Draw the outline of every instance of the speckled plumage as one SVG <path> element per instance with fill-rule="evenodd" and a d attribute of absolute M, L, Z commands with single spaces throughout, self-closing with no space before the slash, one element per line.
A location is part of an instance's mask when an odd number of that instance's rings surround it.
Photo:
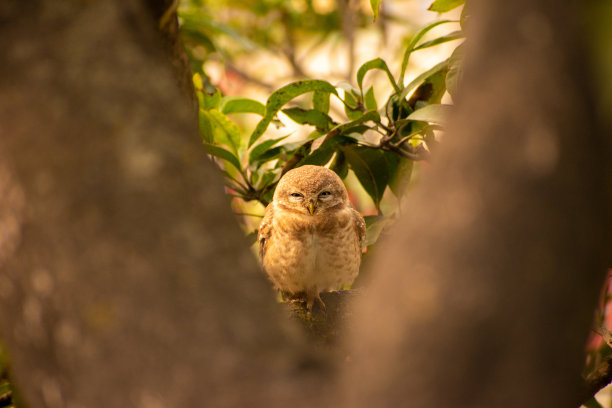
<path fill-rule="evenodd" d="M 282 291 L 285 297 L 306 299 L 309 309 L 322 291 L 337 290 L 352 283 L 358 274 L 361 256 L 361 247 L 365 239 L 365 223 L 362 217 L 351 205 L 348 199 L 347 192 L 340 178 L 332 171 L 323 167 L 306 165 L 287 172 L 280 181 L 275 192 L 273 200 L 266 208 L 265 215 L 259 229 L 260 260 L 266 273 L 276 288 Z"/>

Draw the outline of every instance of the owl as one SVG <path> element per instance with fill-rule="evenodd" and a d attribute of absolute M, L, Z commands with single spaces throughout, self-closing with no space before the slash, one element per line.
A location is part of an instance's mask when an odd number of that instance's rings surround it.
<path fill-rule="evenodd" d="M 351 285 L 358 274 L 361 258 L 361 248 L 364 243 L 366 231 L 364 219 L 352 206 L 348 199 L 347 191 L 340 178 L 331 170 L 321 166 L 306 165 L 287 172 L 280 180 L 274 194 L 272 202 L 267 206 L 258 234 L 260 260 L 265 272 L 276 288 L 280 290 L 285 299 L 305 300 L 310 311 L 316 299 L 324 307 L 325 306 L 320 297 L 321 292 L 341 289 L 345 285 Z"/>

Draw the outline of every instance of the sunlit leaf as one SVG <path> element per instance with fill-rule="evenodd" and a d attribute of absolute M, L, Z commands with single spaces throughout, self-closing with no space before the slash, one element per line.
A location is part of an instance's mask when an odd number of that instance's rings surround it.
<path fill-rule="evenodd" d="M 333 135 L 339 135 L 354 127 L 359 124 L 364 123 L 369 121 L 380 122 L 380 116 L 378 112 L 374 111 L 370 111 L 365 113 L 358 118 L 354 120 L 337 126 L 332 129 L 329 133 Z"/>
<path fill-rule="evenodd" d="M 241 171 L 241 165 L 239 159 L 231 152 L 221 147 L 210 144 L 204 143 L 205 148 L 208 153 L 213 156 L 220 158 L 233 165 L 237 170 Z"/>
<path fill-rule="evenodd" d="M 462 31 L 458 30 L 448 34 L 423 43 L 413 49 L 415 51 L 427 48 L 438 45 L 444 43 L 460 39 L 465 38 L 465 36 Z"/>
<path fill-rule="evenodd" d="M 252 133 L 249 140 L 248 147 L 252 146 L 263 134 L 274 117 L 283 106 L 292 99 L 302 94 L 314 91 L 320 91 L 330 93 L 337 94 L 336 90 L 332 85 L 325 81 L 319 80 L 306 80 L 292 83 L 281 88 L 274 92 L 268 99 L 266 103 L 266 113 Z"/>
<path fill-rule="evenodd" d="M 445 124 L 448 116 L 453 110 L 453 106 L 445 104 L 432 104 L 416 110 L 409 115 L 406 119 L 411 120 L 428 122 L 438 124 Z"/>
<path fill-rule="evenodd" d="M 402 61 L 400 77 L 398 81 L 400 85 L 403 85 L 406 70 L 410 56 L 415 49 L 418 43 L 424 35 L 432 29 L 442 24 L 457 22 L 453 20 L 439 20 L 431 23 L 422 28 L 412 37 L 410 42 L 406 48 Z"/>
<path fill-rule="evenodd" d="M 330 92 L 314 91 L 313 96 L 313 108 L 323 113 L 328 114 L 330 106 Z"/>
<path fill-rule="evenodd" d="M 406 86 L 402 91 L 399 98 L 403 99 L 413 90 L 425 80 L 443 70 L 448 69 L 448 64 L 449 62 L 448 59 L 437 64 L 433 67 L 419 75 Z"/>
<path fill-rule="evenodd" d="M 363 115 L 363 112 L 361 110 L 357 109 L 352 109 L 345 105 L 345 113 L 349 120 L 355 120 L 359 118 Z"/>
<path fill-rule="evenodd" d="M 376 58 L 365 63 L 360 67 L 357 73 L 357 81 L 360 91 L 362 90 L 363 80 L 367 72 L 371 70 L 376 69 L 384 71 L 387 75 L 391 84 L 397 93 L 400 91 L 399 87 L 389 69 L 385 61 L 380 58 Z"/>
<path fill-rule="evenodd" d="M 224 144 L 230 147 L 234 153 L 238 154 L 241 143 L 241 133 L 240 128 L 227 117 L 227 116 L 215 109 L 210 109 L 208 113 L 214 136 L 214 140 L 216 144 Z"/>
<path fill-rule="evenodd" d="M 378 18 L 379 14 L 379 9 L 381 0 L 370 0 L 370 4 L 373 12 L 374 17 L 374 21 Z"/>
<path fill-rule="evenodd" d="M 262 188 L 270 185 L 274 183 L 280 179 L 282 169 L 281 168 L 277 168 L 275 169 L 267 170 L 262 174 L 257 183 L 257 188 Z"/>
<path fill-rule="evenodd" d="M 263 153 L 267 151 L 272 147 L 289 136 L 284 136 L 279 138 L 274 139 L 266 140 L 254 146 L 251 150 L 249 154 L 249 166 L 258 160 L 259 160 Z"/>
<path fill-rule="evenodd" d="M 440 13 L 447 12 L 464 4 L 466 0 L 434 0 L 434 2 L 429 6 L 428 10 Z"/>
<path fill-rule="evenodd" d="M 225 114 L 236 113 L 254 113 L 264 117 L 265 113 L 265 106 L 261 103 L 257 101 L 251 99 L 245 98 L 232 98 L 225 100 L 221 108 L 221 112 Z"/>
<path fill-rule="evenodd" d="M 370 87 L 367 91 L 364 97 L 365 106 L 368 111 L 375 111 L 379 108 L 378 107 L 374 93 L 374 88 Z"/>
<path fill-rule="evenodd" d="M 204 106 L 202 106 L 206 109 L 218 109 L 220 105 L 221 99 L 221 94 L 219 90 L 217 89 L 216 88 L 214 93 L 209 93 L 205 92 L 203 93 L 204 97 Z"/>
<path fill-rule="evenodd" d="M 214 137 L 209 115 L 208 112 L 202 109 L 199 109 L 199 133 L 201 138 L 207 143 L 212 144 L 214 140 Z"/>
<path fill-rule="evenodd" d="M 434 104 L 440 103 L 442 98 L 446 91 L 446 80 L 448 69 L 444 68 L 436 72 L 428 77 L 417 87 L 408 100 L 408 104 L 413 108 L 418 108 L 419 103 Z"/>
<path fill-rule="evenodd" d="M 295 107 L 297 108 L 292 108 L 285 109 L 281 110 L 295 122 L 303 125 L 305 124 L 314 126 L 322 131 L 326 131 L 334 123 L 332 119 L 326 114 L 318 110 L 314 109 L 304 109 Z"/>
<path fill-rule="evenodd" d="M 312 152 L 299 163 L 300 166 L 309 164 L 322 166 L 328 163 L 331 159 L 334 153 L 334 148 L 333 144 L 324 144 Z"/>
<path fill-rule="evenodd" d="M 462 63 L 464 54 L 463 49 L 463 44 L 460 44 L 454 51 L 449 59 L 449 70 L 446 77 L 446 87 L 449 93 L 454 100 L 457 92 L 458 85 L 461 80 L 463 73 Z"/>
<path fill-rule="evenodd" d="M 354 96 L 352 92 L 349 92 L 345 91 L 343 100 L 345 107 L 354 110 L 358 108 L 359 104 L 357 99 L 358 98 Z"/>
<path fill-rule="evenodd" d="M 195 89 L 199 91 L 202 91 L 203 87 L 203 82 L 202 77 L 199 73 L 195 73 L 192 77 L 192 81 Z"/>

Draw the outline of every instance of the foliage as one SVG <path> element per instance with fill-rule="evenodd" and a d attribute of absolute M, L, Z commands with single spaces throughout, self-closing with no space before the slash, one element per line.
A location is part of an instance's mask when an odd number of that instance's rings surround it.
<path fill-rule="evenodd" d="M 351 171 L 372 200 L 378 215 L 368 217 L 368 244 L 374 243 L 391 214 L 382 214 L 381 202 L 388 189 L 399 198 L 402 194 L 402 181 L 409 179 L 416 161 L 427 160 L 436 143 L 447 113 L 452 109 L 451 105 L 440 103 L 445 92 L 454 93 L 460 73 L 460 58 L 455 54 L 427 70 L 408 83 L 404 81 L 409 60 L 414 52 L 463 38 L 462 31 L 456 31 L 426 41 L 422 40 L 433 28 L 458 21 L 445 19 L 432 22 L 421 28 L 410 38 L 404 51 L 399 72 L 396 76 L 382 58 L 374 58 L 361 65 L 356 72 L 355 86 L 345 82 L 334 84 L 320 79 L 306 79 L 290 83 L 271 93 L 264 104 L 252 99 L 225 96 L 207 81 L 201 67 L 201 61 L 192 61 L 201 68 L 194 73 L 194 80 L 200 107 L 200 133 L 208 153 L 215 158 L 226 178 L 226 183 L 231 194 L 245 201 L 256 201 L 265 206 L 271 201 L 274 190 L 281 176 L 292 168 L 307 164 L 328 166 L 344 179 Z M 389 96 L 380 104 L 375 95 L 381 93 L 372 86 L 364 87 L 364 80 L 372 71 L 380 71 L 387 75 Z M 302 128 L 302 135 L 297 138 L 289 134 L 271 136 L 270 125 L 282 128 L 281 114 Z M 235 118 L 237 114 L 255 115 L 259 120 L 251 131 L 244 131 Z M 190 23 L 196 13 L 191 9 L 183 15 L 183 31 L 187 25 L 189 42 L 195 40 Z M 456 2 L 437 1 L 431 5 L 449 11 Z M 372 1 L 373 13 L 378 13 L 379 1 Z M 332 112 L 334 106 L 341 107 Z"/>
<path fill-rule="evenodd" d="M 0 342 L 0 408 L 10 407 L 14 407 L 13 394 L 13 387 L 9 380 L 9 371 L 8 373 L 9 365 L 8 356 L 2 344 Z"/>

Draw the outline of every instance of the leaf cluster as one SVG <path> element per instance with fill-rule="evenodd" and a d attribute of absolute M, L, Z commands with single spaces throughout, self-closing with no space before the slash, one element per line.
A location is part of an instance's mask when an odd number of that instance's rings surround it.
<path fill-rule="evenodd" d="M 439 25 L 456 22 L 452 20 L 437 20 L 423 27 L 413 35 L 404 52 L 399 72 L 395 76 L 384 59 L 374 58 L 357 69 L 355 85 L 344 82 L 335 84 L 319 79 L 308 79 L 290 83 L 272 92 L 264 103 L 252 99 L 223 96 L 217 88 L 207 86 L 199 73 L 194 76 L 200 108 L 200 134 L 208 153 L 215 159 L 225 176 L 228 189 L 231 194 L 245 201 L 256 201 L 265 206 L 270 202 L 279 178 L 289 170 L 306 164 L 327 166 L 344 179 L 352 171 L 362 188 L 372 200 L 379 215 L 367 218 L 369 243 L 373 243 L 388 220 L 379 207 L 387 189 L 399 198 L 402 194 L 402 187 L 412 174 L 414 162 L 428 159 L 437 142 L 437 133 L 442 129 L 445 119 L 452 106 L 440 103 L 445 92 L 454 94 L 460 74 L 460 45 L 451 57 L 433 66 L 405 85 L 404 77 L 412 53 L 463 37 L 460 30 L 428 41 L 422 41 L 426 34 Z M 382 71 L 388 79 L 390 95 L 383 101 L 378 101 L 373 86 L 364 87 L 365 79 L 373 71 Z M 282 127 L 281 114 L 305 130 L 300 138 L 284 136 L 274 137 L 267 134 L 270 126 Z M 233 118 L 241 114 L 255 115 L 258 121 L 251 131 L 244 131 Z M 341 115 L 331 113 L 332 106 L 340 106 Z M 431 6 L 442 7 L 444 2 L 436 1 Z"/>

